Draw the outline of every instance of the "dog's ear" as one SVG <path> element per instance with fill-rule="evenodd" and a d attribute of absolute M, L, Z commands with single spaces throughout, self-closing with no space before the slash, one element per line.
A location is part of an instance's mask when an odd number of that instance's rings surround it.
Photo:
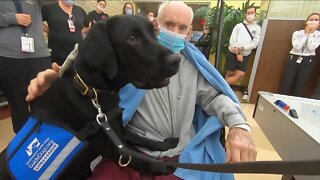
<path fill-rule="evenodd" d="M 118 67 L 115 53 L 112 46 L 110 39 L 108 35 L 107 22 L 98 22 L 90 29 L 86 37 L 79 45 L 79 51 L 78 55 L 82 65 L 86 66 L 85 68 L 96 70 L 101 70 L 107 75 L 109 79 L 113 79 L 118 73 Z"/>

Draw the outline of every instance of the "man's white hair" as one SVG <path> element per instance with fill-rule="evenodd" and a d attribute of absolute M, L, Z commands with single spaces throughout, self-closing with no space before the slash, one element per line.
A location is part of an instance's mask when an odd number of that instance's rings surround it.
<path fill-rule="evenodd" d="M 161 3 L 158 10 L 158 19 L 160 19 L 162 17 L 164 12 L 163 11 L 165 8 L 166 7 L 172 2 L 170 1 L 166 1 L 162 3 Z M 192 23 L 194 14 L 192 8 L 186 4 L 182 1 L 173 1 L 176 2 L 180 2 L 182 3 L 189 9 L 191 17 L 190 20 L 190 26 Z"/>

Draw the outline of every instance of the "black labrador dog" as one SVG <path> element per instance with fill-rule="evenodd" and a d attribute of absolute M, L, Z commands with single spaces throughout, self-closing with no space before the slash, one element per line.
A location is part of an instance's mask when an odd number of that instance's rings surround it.
<path fill-rule="evenodd" d="M 179 57 L 158 43 L 155 37 L 152 24 L 145 18 L 141 16 L 129 15 L 131 16 L 115 16 L 104 22 L 95 24 L 88 34 L 84 41 L 79 44 L 78 53 L 72 65 L 65 71 L 64 75 L 51 86 L 45 94 L 41 96 L 32 103 L 31 108 L 32 116 L 40 120 L 54 124 L 60 125 L 75 132 L 79 132 L 87 123 L 96 120 L 97 110 L 92 103 L 92 99 L 96 98 L 101 106 L 103 112 L 112 117 L 109 122 L 113 130 L 121 137 L 123 127 L 121 119 L 122 111 L 111 111 L 118 107 L 119 99 L 118 91 L 127 84 L 131 83 L 139 88 L 147 89 L 165 87 L 169 82 L 169 78 L 178 71 L 180 61 Z M 90 145 L 75 158 L 68 167 L 59 177 L 61 179 L 84 179 L 90 174 L 89 169 L 89 165 L 92 160 L 99 155 L 110 158 L 118 158 L 118 152 L 104 131 L 100 129 L 96 133 L 86 138 Z M 5 163 L 7 163 L 5 157 L 6 149 L 1 154 L 0 179 L 10 179 Z M 88 92 L 85 94 L 86 89 L 85 86 L 88 86 Z M 26 180 L 29 175 L 25 174 Z"/>

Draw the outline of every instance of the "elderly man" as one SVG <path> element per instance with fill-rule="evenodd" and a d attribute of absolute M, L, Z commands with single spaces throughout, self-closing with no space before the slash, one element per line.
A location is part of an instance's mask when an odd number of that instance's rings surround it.
<path fill-rule="evenodd" d="M 255 161 L 256 157 L 256 150 L 250 132 L 250 128 L 235 96 L 227 83 L 220 75 L 208 62 L 195 47 L 185 40 L 189 33 L 193 16 L 192 9 L 180 1 L 172 1 L 161 4 L 158 14 L 160 29 L 159 42 L 181 56 L 180 69 L 177 74 L 171 77 L 169 86 L 159 89 L 154 89 L 146 91 L 137 89 L 131 85 L 125 87 L 120 91 L 121 100 L 120 104 L 124 109 L 123 121 L 127 131 L 134 135 L 150 140 L 157 144 L 162 143 L 169 139 L 178 139 L 177 143 L 165 150 L 153 150 L 140 146 L 134 146 L 141 152 L 155 158 L 179 158 L 180 162 L 202 163 Z M 174 173 L 167 176 L 151 176 L 130 167 L 121 167 L 115 162 L 111 160 L 103 160 L 95 168 L 91 179 L 196 179 L 234 179 L 231 174 L 205 172 L 177 169 Z M 48 84 L 43 82 L 49 82 L 57 76 L 56 72 L 48 70 L 38 75 L 38 79 L 34 79 L 28 89 L 30 93 L 26 100 L 29 100 L 42 93 L 43 89 L 38 89 L 39 85 L 46 88 Z M 220 131 L 224 124 L 231 128 L 227 136 L 226 147 L 227 157 L 219 141 Z M 137 104 L 137 106 L 128 108 L 128 104 Z M 136 103 L 127 103 L 131 101 L 136 101 Z"/>

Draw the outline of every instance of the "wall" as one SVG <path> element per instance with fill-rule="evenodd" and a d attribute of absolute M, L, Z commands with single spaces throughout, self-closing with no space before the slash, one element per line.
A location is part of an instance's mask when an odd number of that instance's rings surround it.
<path fill-rule="evenodd" d="M 233 6 L 237 8 L 241 8 L 243 3 L 244 3 L 247 1 L 245 0 L 240 1 L 242 0 L 225 0 L 225 3 L 229 6 Z M 260 6 L 261 4 L 261 0 L 250 0 L 250 4 L 255 3 L 254 5 L 256 6 Z M 215 3 L 214 7 L 216 5 L 216 1 Z"/>
<path fill-rule="evenodd" d="M 286 1 L 272 0 L 271 0 L 269 6 L 268 15 L 267 13 L 268 18 L 302 18 L 304 19 L 309 14 L 312 12 L 320 12 L 320 1 L 312 0 L 299 1 L 295 0 Z"/>

